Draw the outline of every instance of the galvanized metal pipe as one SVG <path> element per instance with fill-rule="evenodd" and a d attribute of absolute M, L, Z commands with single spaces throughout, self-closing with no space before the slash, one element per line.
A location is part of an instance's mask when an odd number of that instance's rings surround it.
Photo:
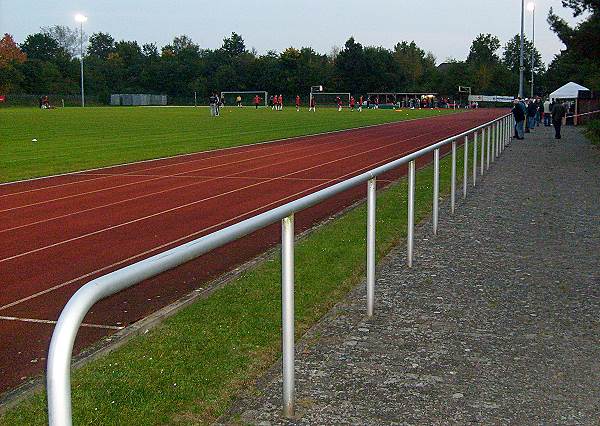
<path fill-rule="evenodd" d="M 455 204 L 456 182 L 456 138 L 452 142 L 451 177 L 451 213 L 453 214 L 455 210 Z"/>
<path fill-rule="evenodd" d="M 374 310 L 375 279 L 376 253 L 376 178 L 368 180 L 367 189 L 367 258 L 367 316 L 373 316 Z"/>
<path fill-rule="evenodd" d="M 492 126 L 490 125 L 487 129 L 486 131 L 487 135 L 486 156 L 486 169 L 489 169 L 490 165 L 491 147 L 491 132 Z"/>
<path fill-rule="evenodd" d="M 291 214 L 282 220 L 282 246 L 281 250 L 282 276 L 282 364 L 283 384 L 283 413 L 285 417 L 292 417 L 294 414 L 294 404 L 295 398 L 294 375 L 294 214 Z"/>
<path fill-rule="evenodd" d="M 463 198 L 466 198 L 467 194 L 468 174 L 468 136 L 465 136 L 464 145 L 464 153 L 463 174 Z"/>
<path fill-rule="evenodd" d="M 438 224 L 439 200 L 439 160 L 440 162 L 439 148 L 434 151 L 434 165 L 433 188 L 433 231 L 434 235 L 437 235 Z"/>
<path fill-rule="evenodd" d="M 483 176 L 484 174 L 484 169 L 485 163 L 484 159 L 485 149 L 485 142 L 486 134 L 485 129 L 484 127 L 481 131 L 481 148 L 480 169 L 480 175 Z"/>
<path fill-rule="evenodd" d="M 476 184 L 477 174 L 477 147 L 478 143 L 477 138 L 477 132 L 474 132 L 474 138 L 473 143 L 474 141 L 473 152 L 473 169 L 472 173 L 473 181 L 473 186 L 477 185 Z"/>
<path fill-rule="evenodd" d="M 408 165 L 408 202 L 407 247 L 407 263 L 408 267 L 412 267 L 413 259 L 413 246 L 414 224 L 414 203 L 415 181 L 415 160 L 411 160 Z"/>

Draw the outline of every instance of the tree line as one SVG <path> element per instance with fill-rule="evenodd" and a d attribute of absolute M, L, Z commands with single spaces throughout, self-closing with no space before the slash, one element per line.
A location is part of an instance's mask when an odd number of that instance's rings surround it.
<path fill-rule="evenodd" d="M 334 48 L 327 54 L 320 53 L 309 47 L 296 48 L 290 47 L 281 52 L 270 51 L 262 55 L 247 47 L 241 35 L 232 32 L 218 49 L 203 49 L 186 35 L 175 37 L 171 43 L 160 48 L 154 43 L 140 45 L 137 41 L 115 40 L 110 34 L 98 32 L 86 39 L 84 55 L 86 94 L 107 103 L 111 93 L 148 93 L 167 94 L 173 101 L 190 102 L 195 91 L 200 98 L 207 98 L 212 91 L 263 90 L 288 96 L 306 95 L 312 86 L 321 84 L 329 91 L 351 92 L 356 95 L 379 91 L 436 92 L 444 96 L 455 97 L 459 85 L 471 87 L 473 92 L 494 95 L 515 95 L 518 90 L 520 41 L 518 34 L 503 44 L 496 35 L 480 34 L 472 41 L 467 58 L 448 60 L 439 64 L 432 52 L 425 51 L 414 42 L 400 41 L 391 49 L 378 46 L 364 46 L 351 36 L 342 48 Z M 7 33 L 0 41 L 0 94 L 79 94 L 79 34 L 76 30 L 61 26 L 45 27 L 18 43 Z M 571 8 L 576 16 L 589 12 L 591 16 L 576 28 L 571 28 L 551 10 L 547 22 L 567 47 L 546 68 L 538 51 L 529 40 L 525 40 L 525 74 L 527 83 L 533 66 L 536 94 L 543 95 L 572 79 L 596 88 L 600 86 L 600 25 L 598 1 L 592 0 L 563 0 L 564 5 Z"/>

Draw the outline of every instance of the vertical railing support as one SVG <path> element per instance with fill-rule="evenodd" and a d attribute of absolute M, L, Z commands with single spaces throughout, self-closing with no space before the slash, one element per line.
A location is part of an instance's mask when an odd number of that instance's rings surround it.
<path fill-rule="evenodd" d="M 484 174 L 484 167 L 485 163 L 484 159 L 485 149 L 485 143 L 486 135 L 485 128 L 483 128 L 481 132 L 481 147 L 480 168 L 480 175 L 483 176 Z"/>
<path fill-rule="evenodd" d="M 472 171 L 473 179 L 473 186 L 477 185 L 476 184 L 477 172 L 477 143 L 478 145 L 477 138 L 477 132 L 474 133 L 473 148 L 473 173 Z"/>
<path fill-rule="evenodd" d="M 413 246 L 414 224 L 414 203 L 415 181 L 415 160 L 409 161 L 408 170 L 408 221 L 407 230 L 407 263 L 408 267 L 412 267 L 413 253 Z"/>
<path fill-rule="evenodd" d="M 464 145 L 464 152 L 463 173 L 463 198 L 466 198 L 467 194 L 468 174 L 468 136 L 465 136 Z"/>
<path fill-rule="evenodd" d="M 486 131 L 487 135 L 486 154 L 487 155 L 486 160 L 486 169 L 489 169 L 490 165 L 491 147 L 491 137 L 492 129 L 491 125 L 487 127 Z"/>
<path fill-rule="evenodd" d="M 491 156 L 490 161 L 493 163 L 495 160 L 496 154 L 495 156 L 497 139 L 496 126 L 494 122 L 490 127 L 491 127 L 491 138 L 492 136 L 491 145 Z"/>
<path fill-rule="evenodd" d="M 376 257 L 376 201 L 376 178 L 373 178 L 368 181 L 367 188 L 367 273 L 367 316 L 373 316 L 374 310 L 375 275 Z"/>
<path fill-rule="evenodd" d="M 294 373 L 294 328 L 294 214 L 282 219 L 282 247 L 281 251 L 282 263 L 282 348 L 283 402 L 283 415 L 286 417 L 294 417 L 294 410 L 295 400 Z"/>
<path fill-rule="evenodd" d="M 452 160 L 451 167 L 451 213 L 453 214 L 455 210 L 455 206 L 456 184 L 456 140 L 452 140 L 452 157 L 451 162 Z"/>
<path fill-rule="evenodd" d="M 434 150 L 434 165 L 433 188 L 433 234 L 437 235 L 438 224 L 439 200 L 439 148 Z"/>
<path fill-rule="evenodd" d="M 500 130 L 501 130 L 500 126 L 500 122 L 496 122 L 496 133 L 495 152 L 495 156 L 498 157 L 500 153 L 501 134 Z"/>

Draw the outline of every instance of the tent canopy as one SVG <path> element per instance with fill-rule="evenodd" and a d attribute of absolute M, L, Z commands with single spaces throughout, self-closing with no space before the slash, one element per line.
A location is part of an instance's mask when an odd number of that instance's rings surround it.
<path fill-rule="evenodd" d="M 551 93 L 549 96 L 550 99 L 574 99 L 578 98 L 578 92 L 581 90 L 590 90 L 583 86 L 573 82 L 570 82 Z"/>

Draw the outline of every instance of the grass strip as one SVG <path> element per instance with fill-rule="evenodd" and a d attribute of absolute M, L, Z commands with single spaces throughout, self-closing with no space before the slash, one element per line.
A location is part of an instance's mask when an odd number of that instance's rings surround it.
<path fill-rule="evenodd" d="M 163 424 L 208 424 L 224 412 L 235 398 L 236 393 L 266 371 L 280 355 L 280 260 L 276 257 L 251 270 L 211 296 L 188 307 L 145 335 L 137 337 L 120 349 L 75 371 L 72 377 L 74 424 L 146 425 Z M 298 338 L 364 278 L 366 205 L 363 204 L 315 231 L 296 244 L 296 329 Z M 402 180 L 379 193 L 377 201 L 377 258 L 381 258 L 406 236 L 406 218 L 407 190 L 406 179 Z M 47 421 L 45 393 L 40 393 L 19 404 L 0 417 L 0 425 L 44 425 Z M 415 219 L 417 223 L 432 212 L 432 165 L 416 172 Z M 448 194 L 450 187 L 451 156 L 445 156 L 440 162 L 440 194 Z M 457 158 L 457 195 L 461 187 L 463 149 L 459 147 Z M 417 246 L 415 252 L 418 260 L 419 251 Z M 468 160 L 471 168 L 472 154 Z"/>

